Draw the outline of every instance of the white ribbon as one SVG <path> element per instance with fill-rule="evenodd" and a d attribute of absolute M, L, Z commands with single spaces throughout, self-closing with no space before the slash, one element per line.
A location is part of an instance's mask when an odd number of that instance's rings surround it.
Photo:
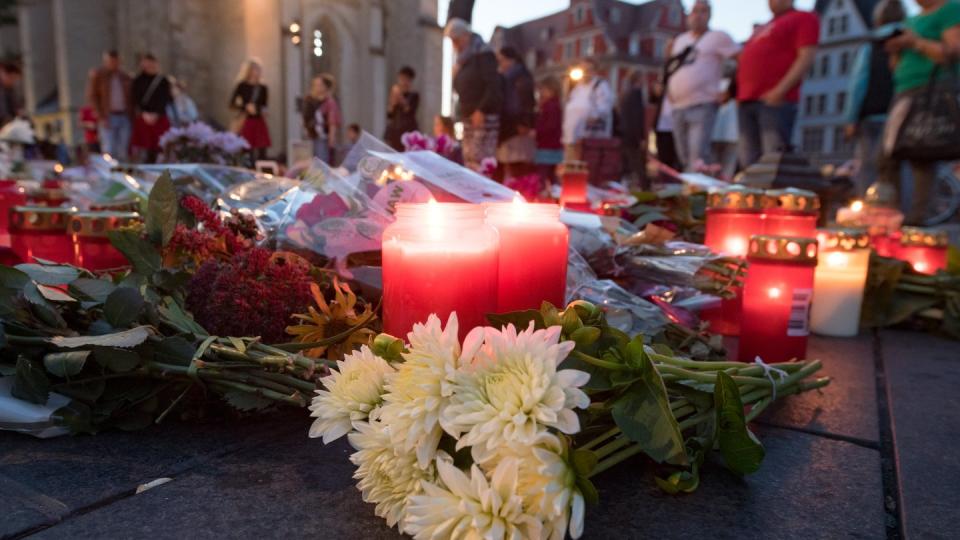
<path fill-rule="evenodd" d="M 773 367 L 765 362 L 758 356 L 756 356 L 754 363 L 762 368 L 764 372 L 764 376 L 772 383 L 772 401 L 775 401 L 777 397 L 777 386 L 773 376 L 775 373 L 780 381 L 781 381 L 788 376 L 787 372 L 781 369 Z"/>

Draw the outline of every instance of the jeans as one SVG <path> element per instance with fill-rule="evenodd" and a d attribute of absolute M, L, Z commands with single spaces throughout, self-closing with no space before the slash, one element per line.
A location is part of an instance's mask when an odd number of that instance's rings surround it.
<path fill-rule="evenodd" d="M 854 180 L 855 190 L 858 196 L 863 196 L 872 183 L 878 179 L 878 162 L 881 152 L 881 145 L 884 121 L 868 118 L 859 122 L 855 153 L 855 157 L 859 163 L 858 171 Z"/>
<path fill-rule="evenodd" d="M 673 131 L 677 154 L 681 163 L 686 171 L 692 171 L 698 162 L 707 163 L 711 161 L 710 145 L 719 106 L 715 103 L 708 103 L 672 110 L 672 116 L 674 124 Z"/>
<path fill-rule="evenodd" d="M 131 133 L 131 122 L 129 116 L 125 113 L 111 113 L 104 124 L 99 125 L 99 132 L 101 147 L 102 151 L 110 155 L 120 162 L 124 162 L 128 160 L 128 151 Z"/>
<path fill-rule="evenodd" d="M 313 146 L 313 155 L 325 163 L 331 164 L 331 153 L 327 138 L 317 138 L 312 140 Z"/>
<path fill-rule="evenodd" d="M 760 101 L 747 101 L 739 103 L 738 112 L 738 118 L 740 137 L 740 157 L 741 165 L 744 169 L 757 162 L 766 153 L 785 151 L 789 149 L 791 137 L 797 113 L 797 106 L 794 102 L 772 107 Z"/>

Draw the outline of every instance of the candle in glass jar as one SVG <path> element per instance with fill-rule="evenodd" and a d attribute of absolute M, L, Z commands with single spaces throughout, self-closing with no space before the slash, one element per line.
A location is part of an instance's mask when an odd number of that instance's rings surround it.
<path fill-rule="evenodd" d="M 909 263 L 916 272 L 929 275 L 933 275 L 942 270 L 946 270 L 948 261 L 948 250 L 949 238 L 945 230 L 929 229 L 915 227 L 903 227 L 901 231 L 900 243 L 896 250 L 894 257 Z"/>
<path fill-rule="evenodd" d="M 805 357 L 809 330 L 809 308 L 813 291 L 814 269 L 817 263 L 817 242 L 815 238 L 805 238 L 759 235 L 751 238 L 747 259 L 750 264 L 744 287 L 738 358 L 742 361 L 751 361 L 758 356 L 767 362 L 783 362 Z"/>
<path fill-rule="evenodd" d="M 11 245 L 11 241 L 9 231 L 10 215 L 10 211 L 13 207 L 24 205 L 26 202 L 25 190 L 17 184 L 15 180 L 4 179 L 0 181 L 0 246 L 7 247 Z"/>
<path fill-rule="evenodd" d="M 415 324 L 426 321 L 430 314 L 436 314 L 445 322 L 451 312 L 457 312 L 461 340 L 474 327 L 487 325 L 486 315 L 497 312 L 498 262 L 499 241 L 496 229 L 484 223 L 484 208 L 479 205 L 432 202 L 424 204 L 398 204 L 395 222 L 384 231 L 382 243 L 384 331 L 398 337 L 405 337 Z"/>
<path fill-rule="evenodd" d="M 568 228 L 559 220 L 560 206 L 553 204 L 528 204 L 518 199 L 511 203 L 486 204 L 486 222 L 497 230 L 499 238 L 499 258 L 497 311 L 501 313 L 539 308 L 545 300 L 558 307 L 564 305 L 568 251 Z"/>
<path fill-rule="evenodd" d="M 765 216 L 763 234 L 767 235 L 812 238 L 816 238 L 816 230 L 820 207 L 819 197 L 814 192 L 792 188 L 769 190 L 765 192 Z"/>
<path fill-rule="evenodd" d="M 72 209 L 59 207 L 31 206 L 18 206 L 11 209 L 10 218 L 11 244 L 14 251 L 21 260 L 30 263 L 34 262 L 34 257 L 59 263 L 73 264 L 75 260 L 72 239 L 67 233 L 67 225 Z"/>
<path fill-rule="evenodd" d="M 750 236 L 761 233 L 763 226 L 763 190 L 740 185 L 735 185 L 708 194 L 707 202 L 704 244 L 716 252 L 741 257 L 746 255 Z M 720 306 L 701 311 L 700 317 L 709 323 L 710 331 L 718 334 L 734 336 L 739 334 L 742 290 L 739 286 L 732 289 L 735 297 L 721 300 Z"/>
<path fill-rule="evenodd" d="M 580 209 L 589 209 L 589 206 L 587 194 L 589 174 L 586 162 L 581 161 L 564 161 L 559 168 L 559 173 L 561 185 L 561 189 L 560 204 L 566 207 L 570 207 Z"/>
<path fill-rule="evenodd" d="M 79 212 L 71 215 L 68 230 L 72 236 L 76 265 L 89 270 L 98 271 L 119 268 L 130 264 L 127 260 L 109 241 L 108 232 L 115 229 L 131 225 L 139 220 L 139 214 L 131 212 Z"/>
<path fill-rule="evenodd" d="M 811 330 L 815 333 L 828 336 L 843 337 L 852 337 L 858 334 L 861 309 L 869 265 L 870 253 L 870 240 L 866 230 L 830 229 L 818 232 L 819 251 L 818 264 L 815 271 L 814 288 L 810 319 Z"/>

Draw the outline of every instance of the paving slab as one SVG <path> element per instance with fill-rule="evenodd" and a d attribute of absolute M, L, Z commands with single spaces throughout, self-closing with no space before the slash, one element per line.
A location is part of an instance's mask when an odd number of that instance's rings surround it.
<path fill-rule="evenodd" d="M 625 474 L 625 470 L 614 468 L 596 479 L 602 503 L 588 514 L 587 539 L 686 538 L 737 539 L 756 538 L 773 539 L 884 538 L 884 528 L 879 453 L 875 450 L 846 442 L 778 428 L 759 428 L 758 434 L 766 449 L 766 457 L 760 470 L 755 474 L 740 478 L 715 465 L 708 465 L 702 473 L 699 490 L 689 495 L 671 496 L 660 491 L 651 481 L 648 467 L 643 474 Z"/>
<path fill-rule="evenodd" d="M 808 346 L 808 360 L 820 359 L 824 366 L 816 376 L 829 376 L 833 379 L 830 385 L 820 390 L 793 396 L 774 404 L 761 418 L 764 422 L 779 426 L 800 429 L 823 435 L 854 439 L 866 444 L 876 446 L 878 439 L 878 421 L 873 346 L 873 336 L 869 335 L 846 339 L 811 336 Z"/>
<path fill-rule="evenodd" d="M 638 459 L 597 478 L 603 504 L 587 511 L 587 538 L 684 538 L 708 536 L 712 538 L 825 538 L 832 537 L 875 538 L 883 536 L 882 498 L 877 451 L 851 444 L 782 429 L 762 428 L 761 436 L 767 449 L 767 459 L 759 473 L 742 480 L 714 465 L 706 467 L 699 492 L 675 498 L 662 493 L 652 483 L 651 468 Z M 328 538 L 375 540 L 401 537 L 373 515 L 373 507 L 363 503 L 352 479 L 353 467 L 347 459 L 351 449 L 342 440 L 329 446 L 307 439 L 304 432 L 287 434 L 273 442 L 214 461 L 158 487 L 66 521 L 30 537 L 38 539 L 134 538 L 193 539 L 318 536 Z"/>
<path fill-rule="evenodd" d="M 9 432 L 0 432 L 0 505 L 8 514 L 0 522 L 0 538 L 60 520 L 64 516 L 133 491 L 139 485 L 157 478 L 175 476 L 214 458 L 270 439 L 306 424 L 306 414 L 296 410 L 294 419 L 288 414 L 194 423 L 171 421 L 137 432 L 110 431 L 91 436 L 68 436 L 44 440 Z"/>
<path fill-rule="evenodd" d="M 919 538 L 960 538 L 960 450 L 956 447 L 960 437 L 960 343 L 917 332 L 884 331 L 881 335 L 883 357 L 889 390 L 895 437 L 900 466 L 900 481 L 904 506 L 902 512 L 908 537 Z"/>

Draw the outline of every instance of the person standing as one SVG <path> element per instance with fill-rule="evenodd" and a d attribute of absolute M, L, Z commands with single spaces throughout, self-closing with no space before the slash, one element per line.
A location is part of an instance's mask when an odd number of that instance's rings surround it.
<path fill-rule="evenodd" d="M 710 29 L 711 5 L 705 0 L 698 0 L 693 5 L 687 19 L 689 30 L 673 39 L 669 55 L 677 60 L 677 66 L 667 81 L 667 99 L 671 101 L 676 150 L 685 171 L 692 171 L 698 166 L 711 162 L 710 144 L 720 100 L 720 89 L 725 61 L 739 54 L 740 47 L 727 33 Z"/>
<path fill-rule="evenodd" d="M 194 101 L 187 92 L 186 84 L 183 80 L 170 77 L 171 85 L 170 83 L 172 101 L 167 107 L 167 116 L 172 123 L 177 126 L 186 126 L 199 120 L 199 115 L 198 110 Z"/>
<path fill-rule="evenodd" d="M 130 138 L 133 109 L 131 101 L 131 77 L 120 68 L 120 59 L 117 51 L 111 50 L 103 54 L 103 66 L 96 72 L 92 85 L 92 101 L 97 113 L 99 124 L 101 150 L 122 162 L 127 160 Z"/>
<path fill-rule="evenodd" d="M 759 26 L 744 47 L 740 56 L 737 77 L 738 120 L 740 133 L 740 165 L 745 168 L 758 161 L 764 153 L 788 150 L 796 118 L 802 80 L 815 60 L 820 28 L 819 17 L 814 13 L 795 10 L 793 0 L 767 0 L 774 19 L 764 25 Z"/>
<path fill-rule="evenodd" d="M 541 80 L 538 87 L 538 108 L 535 127 L 536 147 L 535 162 L 539 169 L 541 176 L 547 181 L 553 183 L 557 181 L 556 168 L 563 160 L 562 126 L 563 113 L 559 98 L 561 90 L 560 83 L 554 78 L 548 76 Z"/>
<path fill-rule="evenodd" d="M 23 106 L 20 97 L 19 84 L 22 77 L 22 73 L 19 66 L 13 63 L 4 63 L 0 65 L 0 126 L 2 126 L 11 120 L 22 114 Z"/>
<path fill-rule="evenodd" d="M 159 72 L 159 62 L 150 52 L 141 57 L 141 72 L 132 80 L 131 95 L 135 113 L 131 140 L 131 148 L 135 155 L 143 161 L 150 163 L 155 161 L 160 149 L 158 140 L 171 127 L 166 115 L 167 108 L 172 100 L 170 84 L 167 78 Z"/>
<path fill-rule="evenodd" d="M 250 59 L 244 63 L 240 71 L 237 84 L 230 100 L 230 106 L 236 113 L 232 129 L 249 142 L 254 159 L 265 159 L 266 150 L 272 145 L 268 127 L 263 114 L 267 106 L 268 100 L 267 87 L 261 83 L 262 67 L 259 61 L 255 59 Z"/>
<path fill-rule="evenodd" d="M 880 181 L 893 185 L 900 193 L 900 161 L 893 158 L 889 154 L 903 120 L 915 97 L 926 90 L 937 69 L 941 78 L 956 77 L 957 60 L 960 56 L 960 3 L 955 0 L 918 0 L 921 10 L 919 14 L 907 19 L 903 32 L 887 41 L 885 47 L 887 52 L 893 56 L 895 64 L 893 75 L 895 96 L 883 135 L 884 151 L 879 164 Z M 936 176 L 937 162 L 909 160 L 914 182 L 912 202 L 904 220 L 905 225 L 922 225 L 927 212 Z"/>
<path fill-rule="evenodd" d="M 402 66 L 397 74 L 395 84 L 391 87 L 389 100 L 388 117 L 388 122 L 384 137 L 387 144 L 398 151 L 403 151 L 402 136 L 405 133 L 419 130 L 417 115 L 420 97 L 418 92 L 414 91 L 412 86 L 416 76 L 414 69 L 409 66 Z"/>
<path fill-rule="evenodd" d="M 503 101 L 503 90 L 495 54 L 479 35 L 473 32 L 469 24 L 462 19 L 452 18 L 445 27 L 445 36 L 451 39 L 455 54 L 453 88 L 458 98 L 459 116 L 464 126 L 462 146 L 465 166 L 479 171 L 481 162 L 486 158 L 495 157 L 500 125 L 500 117 Z"/>
<path fill-rule="evenodd" d="M 85 93 L 85 104 L 78 111 L 78 117 L 79 123 L 83 131 L 84 144 L 86 153 L 100 153 L 100 146 L 98 134 L 98 122 L 96 109 L 93 102 L 93 83 L 95 79 L 96 69 L 91 69 L 88 73 L 87 83 Z"/>
<path fill-rule="evenodd" d="M 573 151 L 573 155 L 579 159 L 582 140 L 587 139 L 607 139 L 613 136 L 613 110 L 615 97 L 609 82 L 599 74 L 597 63 L 592 59 L 587 59 L 581 68 L 583 76 L 581 80 L 571 91 L 564 109 L 563 124 L 563 143 Z"/>
<path fill-rule="evenodd" d="M 650 187 L 646 174 L 646 155 L 647 143 L 646 120 L 646 109 L 648 101 L 644 87 L 646 83 L 643 73 L 638 70 L 634 70 L 629 77 L 629 86 L 622 95 L 619 105 L 619 112 L 621 120 L 621 141 L 625 172 L 630 181 L 631 185 L 639 186 L 646 192 Z"/>
<path fill-rule="evenodd" d="M 335 83 L 333 76 L 329 74 L 322 74 L 312 78 L 309 96 L 304 99 L 303 108 L 303 126 L 306 137 L 312 141 L 314 156 L 325 163 L 332 164 L 333 150 L 337 148 L 338 135 L 342 120 L 341 111 L 333 95 L 333 90 Z"/>
<path fill-rule="evenodd" d="M 536 101 L 533 77 L 522 61 L 517 51 L 511 47 L 504 47 L 497 54 L 499 70 L 504 82 L 504 104 L 501 121 L 497 159 L 503 170 L 506 177 L 520 176 L 531 173 L 536 152 L 536 142 L 532 133 L 536 117 Z"/>

